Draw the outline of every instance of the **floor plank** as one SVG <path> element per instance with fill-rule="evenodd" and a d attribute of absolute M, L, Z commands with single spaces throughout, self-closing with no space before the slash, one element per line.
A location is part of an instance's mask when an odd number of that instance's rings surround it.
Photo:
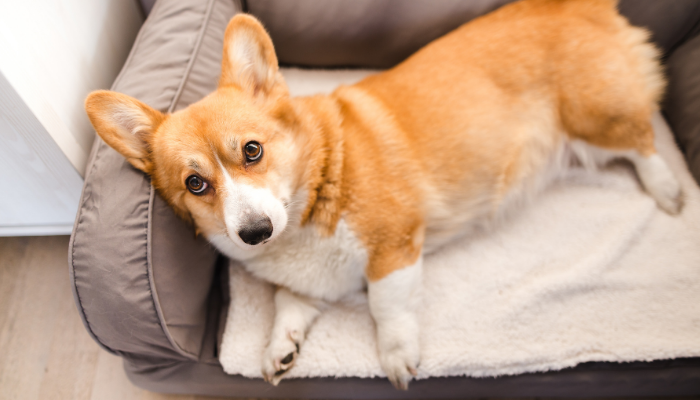
<path fill-rule="evenodd" d="M 117 356 L 110 354 L 105 351 L 100 351 L 90 399 L 93 400 L 108 400 L 137 399 L 141 398 L 143 391 L 130 384 L 123 370 L 121 358 Z"/>
<path fill-rule="evenodd" d="M 10 397 L 29 399 L 39 399 L 40 384 L 46 371 L 52 335 L 59 320 L 57 302 L 61 297 L 61 289 L 67 288 L 66 265 L 65 257 L 60 262 L 56 258 L 56 253 L 32 245 L 31 239 L 22 256 L 13 265 L 3 262 L 3 269 L 10 268 L 9 275 L 15 275 L 14 282 L 8 282 L 12 287 L 12 292 L 7 302 L 2 304 L 2 312 L 5 316 L 0 332 L 0 349 L 2 353 L 4 366 L 0 378 L 0 387 L 9 392 Z M 55 238 L 51 238 L 46 241 L 48 248 L 54 249 L 57 243 Z M 57 268 L 57 261 L 62 263 L 62 268 Z M 63 242 L 67 245 L 65 238 Z"/>
<path fill-rule="evenodd" d="M 101 351 L 92 340 L 85 329 L 79 316 L 72 296 L 67 296 L 63 292 L 59 301 L 57 314 L 60 316 L 52 336 L 45 374 L 41 384 L 40 399 L 86 399 L 90 397 L 96 372 L 96 367 Z"/>

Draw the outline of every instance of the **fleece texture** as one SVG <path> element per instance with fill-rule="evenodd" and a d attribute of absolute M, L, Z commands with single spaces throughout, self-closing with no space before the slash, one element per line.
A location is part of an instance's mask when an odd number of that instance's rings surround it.
<path fill-rule="evenodd" d="M 657 114 L 653 119 L 658 150 L 679 179 L 685 193 L 685 206 L 680 216 L 670 216 L 659 210 L 651 198 L 643 192 L 631 166 L 618 163 L 594 172 L 575 167 L 543 192 L 535 201 L 498 227 L 457 240 L 424 258 L 424 300 L 420 315 L 421 360 L 418 379 L 436 376 L 494 376 L 563 369 L 587 361 L 639 361 L 700 356 L 700 188 L 695 184 L 663 118 Z M 295 366 L 286 377 L 381 377 L 373 323 L 364 292 L 329 306 L 310 329 Z M 261 378 L 261 359 L 274 319 L 273 287 L 249 275 L 238 263 L 230 263 L 231 301 L 219 359 L 226 373 Z M 340 82 L 351 83 L 363 75 L 355 71 L 316 72 L 284 70 L 292 94 L 306 94 L 328 91 Z"/>

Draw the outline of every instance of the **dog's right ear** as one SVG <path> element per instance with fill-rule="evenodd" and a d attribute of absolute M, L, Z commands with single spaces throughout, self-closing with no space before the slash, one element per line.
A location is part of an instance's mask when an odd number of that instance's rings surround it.
<path fill-rule="evenodd" d="M 98 135 L 109 145 L 120 153 L 136 168 L 147 173 L 151 172 L 150 150 L 149 146 L 153 133 L 164 119 L 165 115 L 133 98 L 120 93 L 102 90 L 90 93 L 86 99 L 85 106 L 89 118 Z"/>
<path fill-rule="evenodd" d="M 232 18 L 227 27 L 224 37 L 224 44 L 221 75 L 219 82 L 219 87 L 235 85 L 254 96 L 260 95 L 267 96 L 271 94 L 275 88 L 281 87 L 281 78 L 279 74 L 278 62 L 273 45 L 272 40 L 260 22 L 252 16 L 244 14 L 238 14 Z"/>

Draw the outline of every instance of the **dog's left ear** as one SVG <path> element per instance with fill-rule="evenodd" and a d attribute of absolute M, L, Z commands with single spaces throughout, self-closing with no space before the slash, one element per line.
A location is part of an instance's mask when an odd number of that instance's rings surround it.
<path fill-rule="evenodd" d="M 239 14 L 232 18 L 228 25 L 225 33 L 221 76 L 219 82 L 220 87 L 233 85 L 237 86 L 255 96 L 262 94 L 267 97 L 277 88 L 286 88 L 279 73 L 278 62 L 271 39 L 260 22 L 252 16 L 244 14 Z"/>

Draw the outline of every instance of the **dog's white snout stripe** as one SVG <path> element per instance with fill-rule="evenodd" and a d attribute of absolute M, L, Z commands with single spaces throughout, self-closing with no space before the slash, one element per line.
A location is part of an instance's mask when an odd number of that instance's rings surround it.
<path fill-rule="evenodd" d="M 275 197 L 269 189 L 255 187 L 251 185 L 234 181 L 217 156 L 217 161 L 222 171 L 224 178 L 223 202 L 224 220 L 230 239 L 235 243 L 243 247 L 257 244 L 274 239 L 287 227 L 287 214 L 281 201 Z"/>

